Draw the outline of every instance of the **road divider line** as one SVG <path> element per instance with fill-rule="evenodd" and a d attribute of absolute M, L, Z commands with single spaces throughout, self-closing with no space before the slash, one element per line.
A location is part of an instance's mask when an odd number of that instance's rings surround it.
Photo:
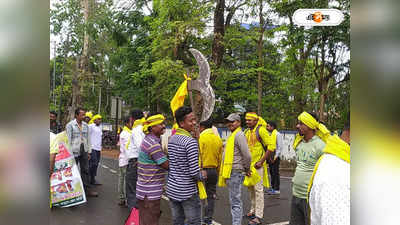
<path fill-rule="evenodd" d="M 289 221 L 284 221 L 286 222 L 282 222 L 270 224 L 267 225 L 288 225 L 289 223 Z"/>
<path fill-rule="evenodd" d="M 108 169 L 111 171 L 109 172 L 116 173 L 118 172 L 112 169 Z"/>
<path fill-rule="evenodd" d="M 110 168 L 105 165 L 102 165 L 103 168 L 107 169 Z"/>

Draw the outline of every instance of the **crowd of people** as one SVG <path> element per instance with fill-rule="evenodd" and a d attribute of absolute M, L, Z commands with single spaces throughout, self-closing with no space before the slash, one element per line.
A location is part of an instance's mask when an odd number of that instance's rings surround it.
<path fill-rule="evenodd" d="M 264 216 L 264 206 L 265 192 L 270 195 L 280 195 L 280 178 L 279 171 L 283 142 L 282 134 L 277 131 L 277 124 L 273 121 L 266 121 L 254 112 L 246 112 L 245 117 L 246 130 L 242 128 L 242 119 L 239 113 L 231 113 L 225 120 L 225 125 L 232 132 L 224 144 L 215 128 L 211 119 L 197 123 L 195 115 L 190 107 L 182 106 L 174 112 L 174 119 L 177 125 L 168 140 L 167 148 L 163 149 L 160 138 L 166 131 L 164 114 L 156 113 L 145 115 L 141 110 L 135 109 L 123 120 L 124 126 L 119 136 L 120 153 L 119 160 L 118 205 L 139 210 L 140 225 L 157 225 L 161 214 L 160 203 L 163 193 L 168 197 L 172 216 L 172 224 L 177 225 L 191 224 L 195 225 L 212 224 L 214 213 L 217 186 L 226 187 L 229 193 L 230 211 L 232 218 L 231 225 L 241 225 L 243 217 L 247 219 L 249 225 L 262 224 Z M 321 225 L 336 224 L 345 225 L 350 224 L 350 127 L 346 124 L 340 137 L 332 134 L 317 118 L 316 114 L 304 112 L 298 116 L 297 134 L 293 144 L 296 155 L 296 168 L 292 183 L 292 191 L 290 219 L 289 225 Z M 101 184 L 95 179 L 100 158 L 102 129 L 100 115 L 94 116 L 79 107 L 75 112 L 75 119 L 66 124 L 66 130 L 70 147 L 80 168 L 81 176 L 87 196 L 99 196 L 91 187 Z M 50 130 L 54 133 L 61 132 L 60 126 L 55 122 L 56 112 L 50 112 Z M 242 199 L 242 186 L 247 187 L 251 199 Z M 243 201 L 252 202 L 249 212 L 243 212 Z"/>

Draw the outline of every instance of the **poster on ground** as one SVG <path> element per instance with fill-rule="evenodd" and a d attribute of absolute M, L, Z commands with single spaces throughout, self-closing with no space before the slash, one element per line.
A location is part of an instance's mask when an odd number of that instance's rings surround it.
<path fill-rule="evenodd" d="M 73 154 L 68 148 L 67 141 L 66 132 L 61 132 L 63 133 L 58 134 L 51 145 L 52 148 L 58 148 L 58 152 L 56 156 L 54 170 L 50 178 L 50 185 L 51 203 L 52 207 L 68 207 L 81 204 L 86 202 L 86 198 L 82 180 Z"/>

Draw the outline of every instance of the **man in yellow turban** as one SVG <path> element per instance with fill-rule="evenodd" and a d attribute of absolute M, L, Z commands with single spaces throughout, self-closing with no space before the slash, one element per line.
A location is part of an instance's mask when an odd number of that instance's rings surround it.
<path fill-rule="evenodd" d="M 162 149 L 161 142 L 161 135 L 165 133 L 166 128 L 164 123 L 165 117 L 161 114 L 153 113 L 149 115 L 144 123 L 143 130 L 146 135 L 144 138 L 140 147 L 138 161 L 138 177 L 136 189 L 136 197 L 138 202 L 139 214 L 139 224 L 147 225 L 158 225 L 160 214 L 160 202 L 163 191 L 163 187 L 165 183 L 165 179 L 169 166 L 169 161 Z"/>
<path fill-rule="evenodd" d="M 101 183 L 98 183 L 95 178 L 97 175 L 98 164 L 99 164 L 101 156 L 102 144 L 102 132 L 101 119 L 102 119 L 101 115 L 97 114 L 96 115 L 92 117 L 91 123 L 89 125 L 89 130 L 90 142 L 92 150 L 89 162 L 89 166 L 90 182 L 93 185 L 101 185 Z"/>
<path fill-rule="evenodd" d="M 329 132 L 324 125 L 319 123 L 315 114 L 304 112 L 298 116 L 298 123 L 296 127 L 298 129 L 299 133 L 295 140 L 294 147 L 296 154 L 296 161 L 297 165 L 293 179 L 292 192 L 290 223 L 290 225 L 309 225 L 309 207 L 307 203 L 307 192 L 308 184 L 312 175 L 313 170 L 320 156 L 322 155 L 325 144 L 322 138 L 329 136 Z"/>
<path fill-rule="evenodd" d="M 261 219 L 263 218 L 264 206 L 264 191 L 263 184 L 268 187 L 269 185 L 267 169 L 266 164 L 266 159 L 270 157 L 275 149 L 271 147 L 271 142 L 269 134 L 264 125 L 265 121 L 254 112 L 247 112 L 245 118 L 248 129 L 245 130 L 245 134 L 251 154 L 251 166 L 255 167 L 256 170 L 262 179 L 256 185 L 248 187 L 250 193 L 251 203 L 251 207 L 250 212 L 246 215 L 250 220 L 249 224 L 261 224 Z"/>

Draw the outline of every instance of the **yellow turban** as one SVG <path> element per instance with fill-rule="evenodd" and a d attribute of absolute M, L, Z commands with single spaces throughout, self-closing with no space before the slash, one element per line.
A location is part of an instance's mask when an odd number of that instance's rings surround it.
<path fill-rule="evenodd" d="M 265 120 L 261 117 L 259 116 L 254 112 L 248 112 L 247 114 L 246 112 L 245 119 L 248 120 L 258 120 L 258 121 L 255 127 L 260 126 L 258 125 L 264 126 L 268 125 L 267 124 Z"/>
<path fill-rule="evenodd" d="M 97 114 L 94 116 L 93 116 L 89 122 L 89 124 L 95 123 L 93 122 L 97 119 L 101 119 L 102 118 L 101 115 Z"/>
<path fill-rule="evenodd" d="M 143 132 L 146 134 L 148 134 L 149 133 L 148 128 L 162 123 L 165 121 L 165 117 L 161 114 L 156 114 L 158 115 L 154 115 L 147 118 L 144 124 L 143 128 Z"/>
<path fill-rule="evenodd" d="M 329 131 L 324 124 L 318 122 L 313 116 L 306 112 L 302 112 L 298 117 L 298 121 L 299 120 L 305 124 L 308 127 L 312 129 L 316 130 L 316 135 L 318 136 L 326 143 L 328 138 L 331 136 Z M 293 148 L 295 149 L 302 139 L 303 137 L 297 134 L 295 139 L 294 141 Z"/>
<path fill-rule="evenodd" d="M 93 116 L 93 113 L 90 111 L 89 111 L 85 113 L 85 117 L 89 117 L 91 120 Z"/>

